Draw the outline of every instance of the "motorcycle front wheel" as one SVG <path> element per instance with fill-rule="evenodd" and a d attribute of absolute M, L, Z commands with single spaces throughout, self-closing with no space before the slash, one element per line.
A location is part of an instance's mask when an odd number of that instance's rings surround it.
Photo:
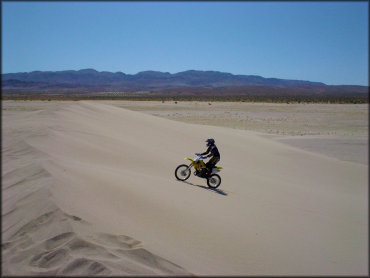
<path fill-rule="evenodd" d="M 220 176 L 216 174 L 214 174 L 210 175 L 207 179 L 207 184 L 209 187 L 214 189 L 220 186 L 221 182 L 221 178 Z"/>
<path fill-rule="evenodd" d="M 191 172 L 189 166 L 184 164 L 182 164 L 178 166 L 175 171 L 175 177 L 179 180 L 183 181 L 187 180 L 190 176 Z"/>

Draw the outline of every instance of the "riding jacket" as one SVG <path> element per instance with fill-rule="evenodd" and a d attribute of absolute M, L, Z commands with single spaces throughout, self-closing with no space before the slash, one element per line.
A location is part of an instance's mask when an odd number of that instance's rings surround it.
<path fill-rule="evenodd" d="M 213 145 L 209 146 L 206 152 L 202 153 L 201 154 L 201 155 L 205 155 L 209 153 L 211 153 L 211 156 L 214 157 L 220 158 L 220 154 L 217 147 L 215 146 L 217 145 Z"/>

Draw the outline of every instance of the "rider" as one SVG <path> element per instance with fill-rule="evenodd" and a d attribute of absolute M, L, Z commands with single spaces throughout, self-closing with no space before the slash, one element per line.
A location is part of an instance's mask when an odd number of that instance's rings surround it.
<path fill-rule="evenodd" d="M 206 165 L 208 172 L 207 174 L 210 174 L 212 170 L 212 169 L 220 160 L 220 154 L 216 145 L 215 144 L 215 140 L 212 138 L 210 138 L 205 141 L 206 142 L 207 142 L 206 146 L 208 147 L 206 151 L 207 152 L 201 153 L 201 155 L 205 155 L 209 153 L 211 153 L 206 157 L 213 157 L 204 165 Z"/>

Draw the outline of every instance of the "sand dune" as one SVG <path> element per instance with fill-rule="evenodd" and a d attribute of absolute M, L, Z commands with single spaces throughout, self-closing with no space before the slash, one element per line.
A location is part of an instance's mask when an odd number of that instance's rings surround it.
<path fill-rule="evenodd" d="M 117 275 L 134 274 L 165 275 L 362 275 L 368 273 L 368 187 L 368 170 L 366 165 L 342 161 L 291 147 L 271 140 L 249 131 L 177 122 L 96 102 L 85 102 L 59 104 L 56 111 L 44 109 L 29 111 L 27 119 L 14 117 L 4 128 L 3 139 L 3 274 L 63 274 L 67 275 L 90 274 Z M 186 183 L 174 179 L 174 168 L 184 162 L 183 158 L 205 149 L 204 139 L 214 137 L 221 152 L 222 184 L 218 190 L 207 189 L 205 180 L 192 176 Z"/>

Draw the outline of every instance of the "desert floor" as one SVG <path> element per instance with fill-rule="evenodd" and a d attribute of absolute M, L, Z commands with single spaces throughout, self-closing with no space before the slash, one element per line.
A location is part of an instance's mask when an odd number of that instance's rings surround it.
<path fill-rule="evenodd" d="M 334 104 L 289 104 L 161 101 L 2 101 L 2 275 L 276 275 L 368 275 L 368 105 Z M 177 181 L 174 176 L 176 166 L 185 162 L 183 158 L 205 150 L 204 139 L 214 137 L 221 153 L 222 183 L 218 189 L 209 189 L 205 181 L 192 175 L 187 182 Z"/>
<path fill-rule="evenodd" d="M 233 128 L 258 132 L 263 136 L 303 149 L 323 154 L 343 160 L 357 162 L 368 165 L 368 105 L 364 104 L 311 104 L 257 103 L 235 102 L 206 102 L 168 101 L 164 102 L 142 101 L 111 101 L 105 103 L 127 109 L 144 112 L 153 115 L 184 122 Z"/>

